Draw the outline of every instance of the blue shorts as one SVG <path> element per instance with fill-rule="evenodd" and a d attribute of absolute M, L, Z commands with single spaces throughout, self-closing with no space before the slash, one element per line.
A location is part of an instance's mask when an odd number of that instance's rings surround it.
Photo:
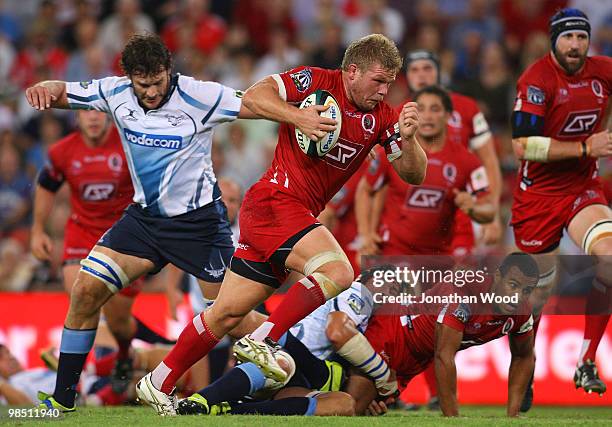
<path fill-rule="evenodd" d="M 156 265 L 152 273 L 157 273 L 168 263 L 207 282 L 221 283 L 234 251 L 230 226 L 225 205 L 220 199 L 202 207 L 174 217 L 161 217 L 153 216 L 136 203 L 128 206 L 123 215 L 100 239 L 97 244 L 118 252 L 150 260 Z"/>

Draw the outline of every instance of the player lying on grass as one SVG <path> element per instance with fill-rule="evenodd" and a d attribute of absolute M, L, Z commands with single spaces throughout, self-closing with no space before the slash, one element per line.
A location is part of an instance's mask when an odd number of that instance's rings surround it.
<path fill-rule="evenodd" d="M 195 394 L 179 402 L 178 409 L 179 414 L 214 414 L 229 413 L 238 414 L 255 413 L 273 415 L 353 415 L 355 400 L 348 394 L 341 391 L 346 384 L 345 370 L 341 364 L 333 360 L 339 356 L 355 365 L 361 365 L 362 372 L 369 372 L 375 382 L 380 394 L 386 396 L 393 395 L 397 390 L 397 384 L 382 358 L 377 355 L 360 332 L 364 332 L 374 307 L 372 296 L 374 271 L 387 270 L 387 265 L 365 271 L 348 289 L 316 310 L 292 328 L 279 341 L 296 362 L 289 381 L 284 384 L 267 379 L 253 363 L 245 363 L 232 370 L 219 380 Z M 244 396 L 256 396 L 259 401 L 253 401 Z M 285 357 L 281 350 L 281 360 Z"/>
<path fill-rule="evenodd" d="M 406 384 L 415 376 L 434 363 L 441 410 L 445 416 L 458 416 L 456 381 L 457 374 L 454 359 L 457 352 L 474 345 L 480 345 L 505 335 L 509 337 L 512 357 L 509 373 L 507 416 L 517 416 L 522 398 L 534 368 L 533 337 L 533 320 L 528 299 L 538 279 L 537 265 L 530 255 L 522 254 L 511 254 L 505 258 L 492 279 L 480 284 L 472 283 L 460 288 L 443 284 L 437 285 L 425 294 L 441 296 L 457 294 L 462 297 L 488 292 L 500 297 L 514 296 L 515 300 L 510 303 L 454 302 L 432 304 L 420 307 L 407 306 L 411 314 L 375 314 L 370 320 L 365 336 L 377 352 L 382 355 L 402 385 Z M 361 413 L 378 394 L 371 379 L 354 377 L 347 392 L 357 397 L 356 412 Z M 383 403 L 372 409 L 381 411 L 386 408 Z"/>

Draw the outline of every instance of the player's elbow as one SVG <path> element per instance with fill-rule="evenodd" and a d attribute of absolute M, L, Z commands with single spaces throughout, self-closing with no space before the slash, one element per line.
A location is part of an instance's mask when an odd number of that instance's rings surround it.
<path fill-rule="evenodd" d="M 328 339 L 334 348 L 334 349 L 338 350 L 355 335 L 355 331 L 354 331 L 342 326 L 333 325 L 329 325 L 326 330 L 326 335 Z"/>

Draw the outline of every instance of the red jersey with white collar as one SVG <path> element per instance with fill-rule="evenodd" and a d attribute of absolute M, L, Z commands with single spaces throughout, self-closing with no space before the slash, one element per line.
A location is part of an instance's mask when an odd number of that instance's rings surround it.
<path fill-rule="evenodd" d="M 346 94 L 342 79 L 342 71 L 303 66 L 274 76 L 281 94 L 288 102 L 299 103 L 318 89 L 325 90 L 331 93 L 337 101 L 342 113 L 342 124 L 340 136 L 335 147 L 322 158 L 313 158 L 303 153 L 295 140 L 295 127 L 286 123 L 280 125 L 278 141 L 271 166 L 259 181 L 296 198 L 317 217 L 325 205 L 342 187 L 357 170 L 376 144 L 384 145 L 388 157 L 394 159 L 401 155 L 401 141 L 399 133 L 398 114 L 389 106 L 382 102 L 369 112 L 362 111 L 352 104 Z"/>

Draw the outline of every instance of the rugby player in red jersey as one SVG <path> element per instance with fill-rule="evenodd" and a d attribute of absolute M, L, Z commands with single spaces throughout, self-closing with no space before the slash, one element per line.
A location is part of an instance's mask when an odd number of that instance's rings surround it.
<path fill-rule="evenodd" d="M 382 155 L 373 160 L 358 188 L 357 205 L 357 223 L 360 230 L 371 227 L 368 233 L 377 233 L 382 236 L 381 255 L 445 255 L 453 253 L 451 245 L 456 211 L 461 210 L 474 220 L 481 223 L 491 222 L 495 215 L 495 207 L 488 189 L 487 173 L 477 157 L 461 145 L 450 141 L 446 124 L 453 108 L 449 95 L 440 87 L 433 86 L 422 89 L 413 98 L 418 104 L 420 124 L 417 134 L 418 140 L 428 156 L 428 170 L 424 182 L 418 186 L 408 185 L 391 172 L 391 165 Z M 369 220 L 372 213 L 372 200 L 369 196 L 383 185 L 387 185 L 386 201 L 383 207 L 380 224 Z"/>
<path fill-rule="evenodd" d="M 597 158 L 612 156 L 612 135 L 606 127 L 609 113 L 609 97 L 612 90 L 612 58 L 587 55 L 590 41 L 590 25 L 587 16 L 578 9 L 567 8 L 559 11 L 550 20 L 551 52 L 528 67 L 518 80 L 516 100 L 512 117 L 513 149 L 521 161 L 512 207 L 512 222 L 516 245 L 523 251 L 534 254 L 554 254 L 564 231 L 586 254 L 598 257 L 597 271 L 587 303 L 587 313 L 600 313 L 602 316 L 586 316 L 584 342 L 574 380 L 576 385 L 588 392 L 604 393 L 607 387 L 599 378 L 595 364 L 596 350 L 608 322 L 612 292 L 612 211 L 608 206 L 597 171 Z M 542 276 L 534 296 L 538 297 L 534 307 L 536 315 L 540 312 L 555 281 L 554 258 L 541 256 L 538 260 Z"/>
<path fill-rule="evenodd" d="M 34 199 L 34 215 L 32 228 L 31 249 L 34 256 L 43 261 L 49 260 L 53 249 L 53 243 L 45 231 L 45 224 L 52 210 L 56 193 L 65 182 L 70 186 L 71 212 L 64 230 L 63 266 L 62 270 L 64 287 L 69 294 L 78 273 L 81 260 L 86 257 L 106 230 L 120 218 L 125 208 L 131 203 L 134 192 L 123 149 L 115 127 L 104 113 L 93 110 L 76 112 L 78 129 L 52 145 L 48 151 L 49 163 L 39 174 Z M 115 298 L 111 298 L 104 307 L 107 323 L 119 345 L 118 362 L 112 381 L 115 392 L 122 393 L 129 382 L 132 367 L 129 352 L 131 340 L 135 336 L 152 343 L 158 342 L 168 344 L 172 342 L 153 332 L 130 312 L 135 298 L 143 284 L 141 278 L 134 286 L 121 290 Z"/>
<path fill-rule="evenodd" d="M 426 369 L 430 364 L 434 363 L 441 410 L 445 416 L 458 416 L 456 383 L 457 375 L 454 359 L 457 352 L 474 345 L 479 345 L 507 335 L 509 339 L 512 356 L 509 373 L 507 416 L 517 416 L 524 393 L 534 368 L 534 352 L 533 319 L 528 300 L 538 280 L 538 266 L 530 255 L 517 253 L 507 256 L 496 271 L 492 280 L 488 278 L 481 283 L 471 283 L 459 288 L 449 284 L 440 284 L 424 294 L 441 298 L 441 302 L 421 303 L 414 307 L 409 306 L 390 309 L 390 314 L 378 313 L 371 317 L 365 335 L 371 345 L 395 373 L 400 384 L 407 384 L 412 378 Z M 371 378 L 353 375 L 344 390 L 356 398 L 356 413 L 363 413 L 368 406 L 371 412 L 379 413 L 385 409 L 384 404 L 369 405 L 378 395 Z M 493 294 L 499 297 L 514 297 L 513 302 L 485 302 L 478 296 L 481 292 Z M 476 296 L 476 302 L 462 300 L 470 296 Z M 408 310 L 404 315 L 397 311 Z"/>
<path fill-rule="evenodd" d="M 492 196 L 492 200 L 497 206 L 501 195 L 502 181 L 500 167 L 491 133 L 487 122 L 474 99 L 450 90 L 449 92 L 453 106 L 453 111 L 449 118 L 448 125 L 449 140 L 461 144 L 476 154 L 484 166 L 490 181 L 490 192 Z M 406 77 L 409 88 L 412 94 L 425 87 L 440 84 L 440 65 L 436 55 L 426 50 L 417 50 L 409 53 L 406 57 Z M 469 217 L 461 211 L 457 211 L 452 246 L 455 253 L 461 255 L 471 252 L 475 243 L 473 228 Z M 487 244 L 495 244 L 501 239 L 503 228 L 498 217 L 496 220 L 483 226 L 483 241 Z"/>
<path fill-rule="evenodd" d="M 265 78 L 245 92 L 243 102 L 254 114 L 282 122 L 279 131 L 279 140 L 271 167 L 245 195 L 239 218 L 241 235 L 237 248 L 216 300 L 212 307 L 197 317 L 182 333 L 176 345 L 163 363 L 141 381 L 140 387 L 148 387 L 151 395 L 150 403 L 169 415 L 175 412 L 155 402 L 162 401 L 172 403 L 171 392 L 175 382 L 189 366 L 209 352 L 226 333 L 236 326 L 251 309 L 266 299 L 283 280 L 287 269 L 303 273 L 305 277 L 290 288 L 279 306 L 262 326 L 251 335 L 238 342 L 234 349 L 241 359 L 253 361 L 270 377 L 282 381 L 287 375 L 275 360 L 273 340 L 278 340 L 289 328 L 315 309 L 350 286 L 354 277 L 353 271 L 341 248 L 328 230 L 317 222 L 316 217 L 325 205 L 359 167 L 375 144 L 383 145 L 397 173 L 410 183 L 419 184 L 424 179 L 427 160 L 414 135 L 418 126 L 418 114 L 415 103 L 408 103 L 399 115 L 382 101 L 401 66 L 401 58 L 394 43 L 378 33 L 354 41 L 346 50 L 341 69 L 329 70 L 311 67 L 301 67 Z M 335 121 L 323 118 L 317 113 L 325 107 L 313 106 L 301 111 L 294 105 L 318 89 L 328 90 L 335 98 L 342 112 L 342 128 L 337 144 L 328 154 L 321 158 L 307 157 L 295 141 L 294 131 L 297 126 L 310 139 L 318 140 L 335 128 Z"/>

